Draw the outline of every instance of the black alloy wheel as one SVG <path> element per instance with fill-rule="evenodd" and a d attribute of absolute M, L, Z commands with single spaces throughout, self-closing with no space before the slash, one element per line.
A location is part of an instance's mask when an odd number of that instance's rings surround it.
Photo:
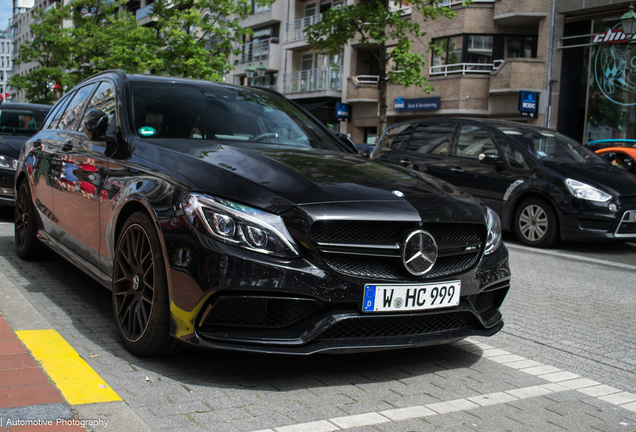
<path fill-rule="evenodd" d="M 514 228 L 517 238 L 523 243 L 528 246 L 544 248 L 554 245 L 558 240 L 558 223 L 553 209 L 545 200 L 538 198 L 529 198 L 522 203 L 517 210 L 515 216 Z"/>
<path fill-rule="evenodd" d="M 171 337 L 169 331 L 169 308 L 166 270 L 158 236 L 150 218 L 145 212 L 137 212 L 130 216 L 123 227 L 117 245 L 115 253 L 112 296 L 114 314 L 119 332 L 128 350 L 137 355 L 158 355 L 172 353 L 179 345 L 179 341 Z"/>
<path fill-rule="evenodd" d="M 17 253 L 19 257 L 25 260 L 32 260 L 41 257 L 42 246 L 37 237 L 37 228 L 35 210 L 32 200 L 28 183 L 25 178 L 20 184 L 16 196 L 14 218 L 15 242 Z"/>

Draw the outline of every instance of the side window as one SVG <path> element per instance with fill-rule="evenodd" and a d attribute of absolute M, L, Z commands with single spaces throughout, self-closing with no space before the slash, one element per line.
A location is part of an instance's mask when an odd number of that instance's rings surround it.
<path fill-rule="evenodd" d="M 92 109 L 100 110 L 107 114 L 109 119 L 109 124 L 112 124 L 112 121 L 115 115 L 116 108 L 115 85 L 110 82 L 102 82 L 91 99 L 85 111 L 87 112 Z M 81 121 L 77 123 L 76 129 L 81 131 L 83 126 Z"/>
<path fill-rule="evenodd" d="M 394 127 L 386 130 L 377 145 L 379 153 L 376 156 L 380 156 L 390 151 L 405 152 L 408 141 L 409 138 L 413 129 L 413 124 L 407 124 Z"/>
<path fill-rule="evenodd" d="M 55 129 L 64 111 L 64 108 L 70 99 L 72 97 L 73 93 L 66 95 L 56 106 L 50 113 L 43 128 L 44 129 Z"/>
<path fill-rule="evenodd" d="M 455 152 L 456 156 L 471 159 L 478 160 L 481 153 L 492 154 L 498 154 L 496 147 L 491 138 L 489 133 L 486 129 L 471 125 L 462 125 Z"/>
<path fill-rule="evenodd" d="M 425 154 L 447 155 L 449 151 L 456 126 L 454 123 L 425 123 L 417 125 L 408 145 L 408 151 L 416 153 Z"/>
<path fill-rule="evenodd" d="M 95 84 L 90 84 L 79 89 L 75 94 L 64 111 L 57 129 L 74 129 L 74 125 L 78 120 L 86 101 L 91 94 L 95 87 Z"/>
<path fill-rule="evenodd" d="M 505 158 L 508 163 L 511 167 L 523 169 L 529 169 L 530 167 L 522 153 L 514 147 L 512 143 L 502 137 L 496 136 L 495 139 Z"/>

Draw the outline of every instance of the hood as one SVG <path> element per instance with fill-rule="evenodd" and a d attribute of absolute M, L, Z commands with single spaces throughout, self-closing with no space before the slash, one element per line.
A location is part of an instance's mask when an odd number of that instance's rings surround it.
<path fill-rule="evenodd" d="M 14 146 L 10 145 L 1 138 L 5 138 L 4 137 L 0 137 L 0 155 L 5 155 L 14 158 L 18 158 L 19 156 L 21 146 L 16 149 Z"/>
<path fill-rule="evenodd" d="M 18 155 L 24 143 L 29 140 L 30 136 L 20 135 L 0 134 L 0 145 L 3 144 L 10 147 L 15 150 L 16 150 Z"/>
<path fill-rule="evenodd" d="M 605 191 L 615 196 L 628 195 L 636 195 L 636 176 L 628 172 L 619 169 L 609 164 L 596 165 L 592 164 L 566 163 L 545 163 L 551 170 L 559 174 L 565 178 L 571 178 L 578 181 L 586 183 Z"/>
<path fill-rule="evenodd" d="M 385 202 L 389 205 L 408 201 L 423 216 L 430 212 L 431 216 L 445 214 L 456 218 L 463 206 L 471 219 L 476 215 L 483 220 L 483 214 L 478 204 L 473 198 L 454 187 L 435 178 L 351 154 L 315 149 L 298 149 L 241 143 L 241 147 L 232 144 L 214 143 L 183 149 L 183 141 L 157 140 L 148 143 L 135 142 L 135 154 L 154 161 L 185 176 L 198 185 L 206 193 L 240 201 L 251 205 L 280 213 L 293 206 L 319 205 L 323 203 L 364 202 Z M 189 167 L 185 173 L 183 167 Z"/>

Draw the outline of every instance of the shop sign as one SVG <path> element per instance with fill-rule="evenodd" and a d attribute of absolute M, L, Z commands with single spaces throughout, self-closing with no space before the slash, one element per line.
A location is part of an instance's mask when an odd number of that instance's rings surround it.
<path fill-rule="evenodd" d="M 608 29 L 607 31 L 602 33 L 596 34 L 591 37 L 591 43 L 627 43 L 631 40 L 633 40 L 636 35 L 629 36 L 623 33 L 621 29 L 615 29 L 613 32 L 612 29 Z"/>
<path fill-rule="evenodd" d="M 535 117 L 538 111 L 538 93 L 529 91 L 519 91 L 519 110 L 523 116 Z"/>
<path fill-rule="evenodd" d="M 17 0 L 16 8 L 33 8 L 35 1 L 36 0 Z"/>
<path fill-rule="evenodd" d="M 346 122 L 350 121 L 351 105 L 346 103 L 336 102 L 336 118 Z"/>
<path fill-rule="evenodd" d="M 404 99 L 400 96 L 394 103 L 394 111 L 428 111 L 439 110 L 441 105 L 441 97 L 435 97 L 412 99 Z"/>

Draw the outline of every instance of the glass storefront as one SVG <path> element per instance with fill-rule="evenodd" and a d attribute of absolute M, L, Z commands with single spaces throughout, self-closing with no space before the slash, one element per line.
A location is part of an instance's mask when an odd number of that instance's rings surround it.
<path fill-rule="evenodd" d="M 603 139 L 632 139 L 636 136 L 635 132 L 636 120 L 636 44 L 629 44 L 622 31 L 619 17 L 592 20 L 592 28 L 591 47 L 587 50 L 587 84 L 583 143 Z"/>

